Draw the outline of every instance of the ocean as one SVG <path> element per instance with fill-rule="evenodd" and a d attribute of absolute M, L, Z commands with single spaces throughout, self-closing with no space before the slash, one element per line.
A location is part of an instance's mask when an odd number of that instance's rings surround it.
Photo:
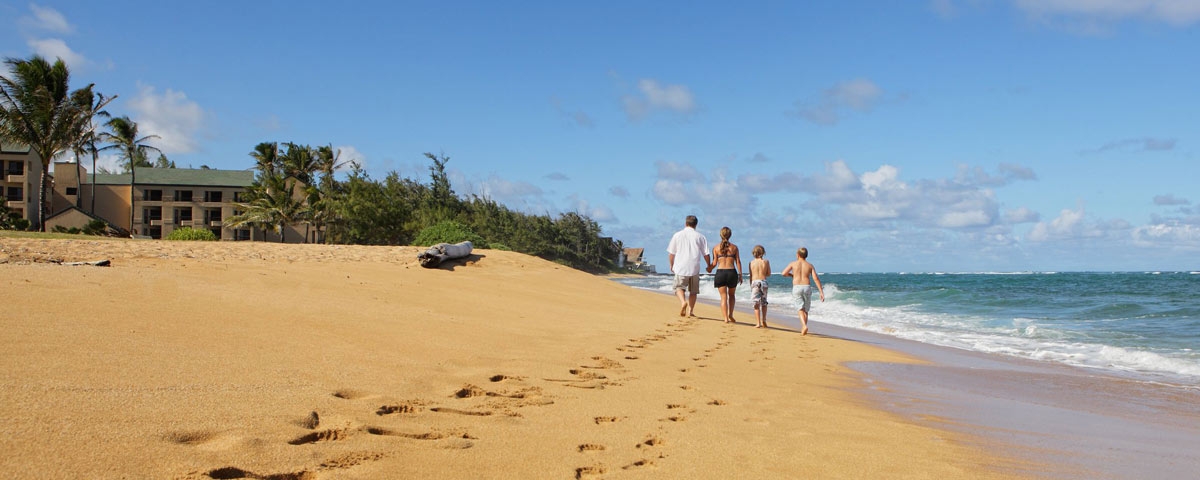
<path fill-rule="evenodd" d="M 1072 365 L 1189 389 L 1200 387 L 1200 271 L 1178 272 L 875 273 L 827 273 L 821 275 L 827 301 L 820 303 L 815 292 L 809 320 L 954 348 Z M 797 326 L 790 278 L 773 275 L 769 280 L 770 315 L 786 315 Z M 633 287 L 670 293 L 672 278 L 666 274 L 615 280 Z M 710 275 L 702 278 L 702 299 L 719 300 Z M 738 309 L 751 307 L 748 281 L 737 288 Z M 741 313 L 738 321 L 753 323 L 753 313 Z M 820 326 L 809 326 L 817 334 Z"/>

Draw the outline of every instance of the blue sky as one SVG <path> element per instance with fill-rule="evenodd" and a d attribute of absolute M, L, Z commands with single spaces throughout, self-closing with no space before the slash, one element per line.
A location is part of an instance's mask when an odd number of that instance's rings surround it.
<path fill-rule="evenodd" d="M 579 211 L 599 221 L 606 234 L 647 250 L 647 258 L 665 271 L 667 241 L 688 213 L 700 217 L 700 231 L 716 241 L 718 228 L 729 225 L 739 246 L 764 245 L 779 270 L 803 244 L 821 271 L 1200 270 L 1200 62 L 1200 0 L 941 0 L 901 2 L 617 2 L 0 2 L 0 56 L 25 58 L 35 53 L 68 61 L 76 87 L 95 82 L 99 91 L 120 96 L 109 112 L 131 116 L 179 166 L 250 169 L 249 151 L 261 141 L 333 144 L 379 179 L 390 171 L 427 181 L 425 152 L 445 153 L 454 188 L 460 194 L 487 195 L 515 209 L 537 214 Z"/>

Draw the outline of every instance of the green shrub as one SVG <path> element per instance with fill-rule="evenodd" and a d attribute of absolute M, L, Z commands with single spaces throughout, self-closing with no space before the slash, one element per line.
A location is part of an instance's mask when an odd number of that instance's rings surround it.
<path fill-rule="evenodd" d="M 191 241 L 214 241 L 218 240 L 216 236 L 212 231 L 205 229 L 195 229 L 186 227 L 173 230 L 166 238 L 168 240 Z"/>
<path fill-rule="evenodd" d="M 444 221 L 421 230 L 414 239 L 413 244 L 420 246 L 430 246 L 442 243 L 458 243 L 464 241 L 471 241 L 474 248 L 489 248 L 485 240 L 466 226 L 454 221 Z"/>

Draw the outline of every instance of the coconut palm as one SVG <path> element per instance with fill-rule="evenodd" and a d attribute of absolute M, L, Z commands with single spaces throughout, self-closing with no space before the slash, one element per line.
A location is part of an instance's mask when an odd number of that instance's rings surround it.
<path fill-rule="evenodd" d="M 5 63 L 11 73 L 7 75 L 0 75 L 0 139 L 29 146 L 32 152 L 38 156 L 41 166 L 37 222 L 39 229 L 45 230 L 46 201 L 49 179 L 49 166 L 54 157 L 70 149 L 80 131 L 79 123 L 90 120 L 89 114 L 74 101 L 76 94 L 69 91 L 70 71 L 62 60 L 58 59 L 52 64 L 38 54 L 28 59 L 6 58 Z M 90 85 L 81 90 L 90 91 L 94 85 Z"/>
<path fill-rule="evenodd" d="M 279 153 L 278 144 L 274 142 L 260 142 L 249 155 L 254 158 L 256 163 L 255 168 L 260 172 L 275 172 L 280 170 L 279 161 Z"/>
<path fill-rule="evenodd" d="M 135 204 L 134 190 L 136 182 L 136 166 L 149 167 L 154 166 L 146 159 L 146 151 L 151 150 L 162 152 L 158 148 L 144 143 L 150 140 L 160 138 L 156 135 L 149 135 L 139 138 L 138 125 L 126 116 L 111 118 L 105 125 L 109 128 L 108 132 L 102 132 L 102 139 L 110 144 L 100 150 L 114 149 L 119 151 L 122 158 L 128 161 L 131 178 L 130 187 L 130 229 L 132 234 L 134 224 Z"/>
<path fill-rule="evenodd" d="M 78 123 L 79 130 L 72 148 L 76 155 L 77 170 L 81 157 L 86 153 L 90 153 L 92 160 L 92 174 L 97 173 L 96 165 L 99 151 L 98 144 L 101 140 L 101 134 L 96 130 L 95 117 L 109 118 L 110 116 L 107 111 L 103 110 L 117 95 L 108 97 L 98 92 L 93 93 L 88 89 L 75 91 L 72 97 L 75 104 L 82 108 L 86 120 Z M 77 189 L 80 193 L 77 197 L 77 207 L 82 196 L 82 178 L 77 173 Z M 89 212 L 95 213 L 95 190 L 94 181 Z"/>
<path fill-rule="evenodd" d="M 269 227 L 280 234 L 280 243 L 285 242 L 286 227 L 291 224 L 306 220 L 309 210 L 303 198 L 298 198 L 292 193 L 297 186 L 297 180 L 274 172 L 259 172 L 255 185 L 248 189 L 247 194 L 249 201 L 236 204 L 241 212 L 225 219 L 224 223 L 227 228 L 257 227 L 265 229 Z"/>

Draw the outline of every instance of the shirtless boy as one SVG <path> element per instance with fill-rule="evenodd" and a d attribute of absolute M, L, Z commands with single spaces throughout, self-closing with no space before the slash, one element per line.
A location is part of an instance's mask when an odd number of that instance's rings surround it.
<path fill-rule="evenodd" d="M 765 252 L 764 246 L 758 245 L 752 248 L 753 259 L 749 265 L 751 280 L 751 292 L 757 323 L 756 328 L 766 328 L 767 302 L 768 285 L 767 280 L 771 273 L 769 261 L 764 258 Z"/>
<path fill-rule="evenodd" d="M 802 247 L 797 250 L 797 260 L 789 264 L 780 275 L 793 277 L 793 293 L 799 305 L 798 315 L 802 323 L 801 335 L 806 335 L 808 331 L 808 313 L 811 301 L 811 292 L 810 277 L 817 288 L 822 302 L 824 301 L 824 295 L 820 280 L 814 266 L 806 260 L 808 252 L 806 248 Z"/>

